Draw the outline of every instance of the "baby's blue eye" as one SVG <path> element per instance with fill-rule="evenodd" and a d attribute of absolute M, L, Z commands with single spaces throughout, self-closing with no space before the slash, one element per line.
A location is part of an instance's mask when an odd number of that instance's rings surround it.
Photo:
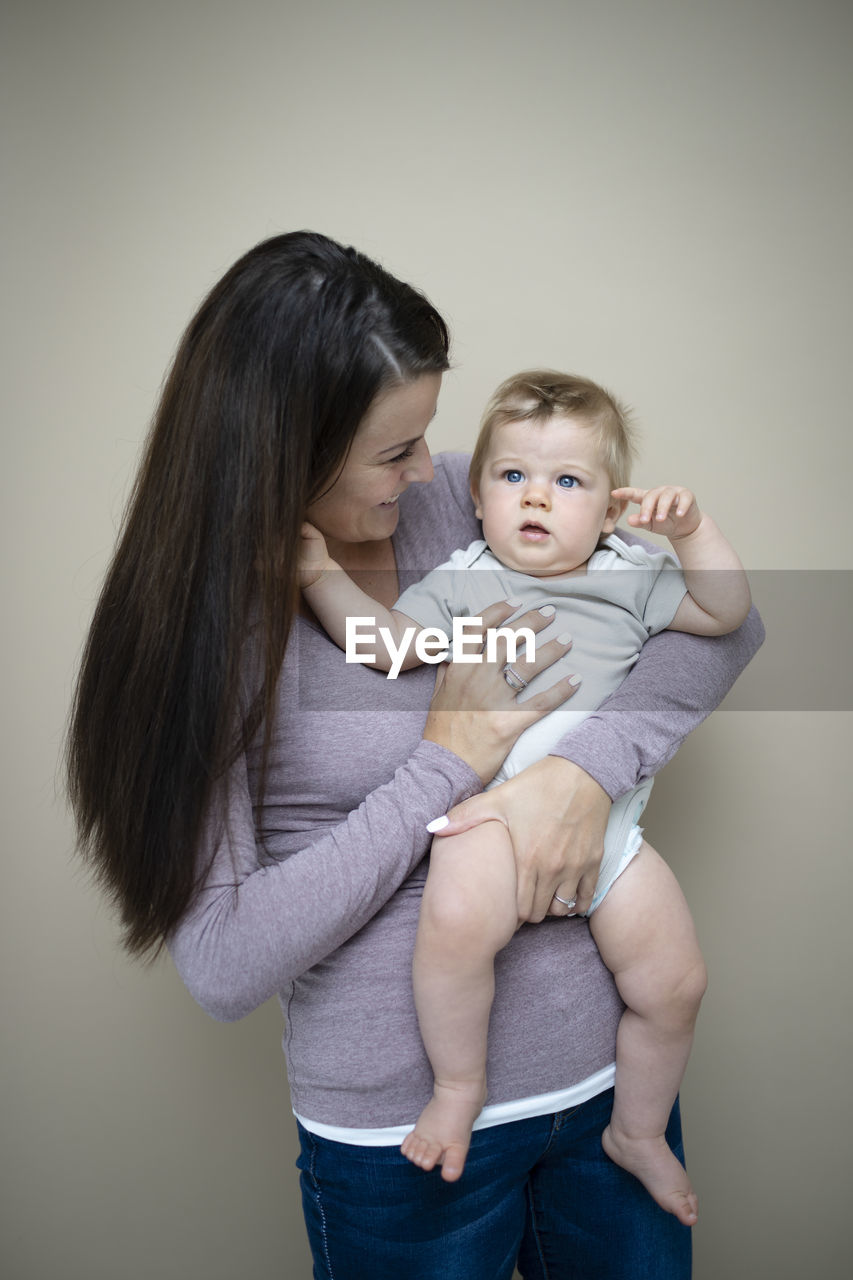
<path fill-rule="evenodd" d="M 523 479 L 523 473 L 516 469 L 510 469 L 504 473 L 504 478 L 511 484 L 519 484 Z"/>
<path fill-rule="evenodd" d="M 557 483 L 561 487 L 568 489 L 576 487 L 578 483 L 578 481 L 576 477 L 569 475 L 561 475 L 558 479 Z"/>

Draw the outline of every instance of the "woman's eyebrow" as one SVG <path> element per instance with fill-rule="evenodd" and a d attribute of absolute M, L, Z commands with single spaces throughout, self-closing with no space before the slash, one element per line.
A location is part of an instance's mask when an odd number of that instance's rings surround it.
<path fill-rule="evenodd" d="M 423 438 L 425 431 L 418 435 L 387 447 L 379 451 L 376 456 L 382 456 L 387 453 L 391 453 L 398 452 L 416 443 Z M 430 418 L 430 423 L 435 417 L 438 411 L 437 406 Z"/>

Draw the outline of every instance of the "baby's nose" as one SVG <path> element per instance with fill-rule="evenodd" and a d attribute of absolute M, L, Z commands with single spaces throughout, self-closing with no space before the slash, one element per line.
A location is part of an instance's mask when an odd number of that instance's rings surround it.
<path fill-rule="evenodd" d="M 530 507 L 547 508 L 548 504 L 547 492 L 543 487 L 535 485 L 530 485 L 525 491 L 523 498 L 523 505 Z"/>

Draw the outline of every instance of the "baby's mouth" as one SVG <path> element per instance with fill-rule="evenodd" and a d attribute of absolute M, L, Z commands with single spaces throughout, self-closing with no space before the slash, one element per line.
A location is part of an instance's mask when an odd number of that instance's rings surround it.
<path fill-rule="evenodd" d="M 521 536 L 527 540 L 534 541 L 540 541 L 550 536 L 548 530 L 544 528 L 540 523 L 529 521 L 523 524 L 520 529 Z"/>

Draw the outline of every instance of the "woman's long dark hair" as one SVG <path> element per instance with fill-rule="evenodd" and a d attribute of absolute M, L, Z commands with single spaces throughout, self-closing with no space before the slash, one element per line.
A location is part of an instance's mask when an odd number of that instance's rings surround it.
<path fill-rule="evenodd" d="M 156 953 L 191 901 L 199 873 L 197 851 L 213 788 L 249 736 L 266 723 L 263 780 L 278 675 L 299 598 L 293 552 L 307 505 L 333 483 L 370 404 L 386 388 L 448 367 L 448 331 L 441 317 L 424 297 L 360 253 L 313 232 L 297 232 L 262 242 L 238 261 L 212 290 L 189 325 L 168 376 L 84 651 L 66 745 L 68 784 L 82 851 L 121 913 L 126 947 L 134 954 Z M 239 694 L 250 618 L 260 640 L 261 674 L 248 717 Z"/>

